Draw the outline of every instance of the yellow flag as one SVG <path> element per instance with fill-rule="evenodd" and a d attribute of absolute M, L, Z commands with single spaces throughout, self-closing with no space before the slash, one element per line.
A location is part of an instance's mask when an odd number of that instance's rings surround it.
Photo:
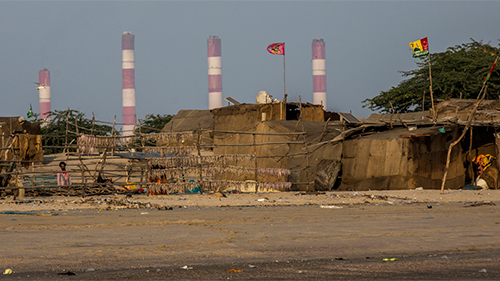
<path fill-rule="evenodd" d="M 418 57 L 426 55 L 429 53 L 428 48 L 428 44 L 427 37 L 424 38 L 408 44 L 409 45 L 413 52 L 413 57 Z"/>

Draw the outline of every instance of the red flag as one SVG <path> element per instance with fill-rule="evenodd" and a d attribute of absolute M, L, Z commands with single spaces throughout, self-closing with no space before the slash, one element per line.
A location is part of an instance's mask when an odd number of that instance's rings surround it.
<path fill-rule="evenodd" d="M 487 77 L 483 80 L 488 81 L 492 73 L 494 68 L 495 68 L 496 64 L 496 61 L 495 61 L 488 74 L 487 73 Z"/>
<path fill-rule="evenodd" d="M 275 55 L 285 55 L 285 43 L 276 43 L 269 45 L 267 48 L 268 52 Z"/>

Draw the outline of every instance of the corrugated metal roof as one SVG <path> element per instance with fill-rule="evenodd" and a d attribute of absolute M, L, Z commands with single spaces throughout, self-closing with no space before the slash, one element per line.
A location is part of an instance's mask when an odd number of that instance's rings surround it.
<path fill-rule="evenodd" d="M 362 123 L 359 119 L 350 113 L 347 113 L 337 112 L 345 122 L 352 124 L 358 124 Z"/>

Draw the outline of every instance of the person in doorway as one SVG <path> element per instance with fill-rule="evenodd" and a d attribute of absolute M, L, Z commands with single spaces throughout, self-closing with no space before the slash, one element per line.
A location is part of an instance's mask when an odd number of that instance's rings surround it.
<path fill-rule="evenodd" d="M 71 185 L 71 178 L 70 174 L 66 171 L 66 164 L 65 162 L 61 162 L 60 161 L 59 166 L 61 170 L 60 171 L 57 175 L 57 182 L 59 186 L 70 185 Z"/>

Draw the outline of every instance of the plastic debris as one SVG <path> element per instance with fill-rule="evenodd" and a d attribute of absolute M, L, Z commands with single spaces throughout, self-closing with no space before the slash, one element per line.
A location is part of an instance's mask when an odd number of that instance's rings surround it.
<path fill-rule="evenodd" d="M 487 273 L 487 270 L 486 269 L 482 269 L 478 272 L 483 273 Z"/>
<path fill-rule="evenodd" d="M 11 274 L 14 272 L 10 269 L 5 269 L 5 271 L 3 273 L 4 275 Z"/>
<path fill-rule="evenodd" d="M 397 261 L 397 258 L 384 258 L 383 261 L 386 262 L 392 262 Z"/>
<path fill-rule="evenodd" d="M 242 273 L 243 271 L 242 270 L 230 269 L 230 270 L 226 272 L 228 273 Z"/>
<path fill-rule="evenodd" d="M 181 268 L 181 269 L 188 270 L 194 269 L 192 268 L 194 267 L 190 267 L 186 265 L 182 267 Z"/>
<path fill-rule="evenodd" d="M 418 187 L 414 189 L 417 191 L 418 190 L 424 190 L 424 188 L 422 187 Z"/>
<path fill-rule="evenodd" d="M 303 272 L 304 271 L 299 271 L 296 273 L 302 274 Z"/>
<path fill-rule="evenodd" d="M 250 264 L 247 266 L 251 268 L 255 268 L 258 266 Z"/>
<path fill-rule="evenodd" d="M 444 259 L 448 259 L 450 258 L 445 255 L 440 258 Z"/>
<path fill-rule="evenodd" d="M 331 209 L 342 209 L 343 207 L 331 205 L 321 205 L 320 208 Z"/>

